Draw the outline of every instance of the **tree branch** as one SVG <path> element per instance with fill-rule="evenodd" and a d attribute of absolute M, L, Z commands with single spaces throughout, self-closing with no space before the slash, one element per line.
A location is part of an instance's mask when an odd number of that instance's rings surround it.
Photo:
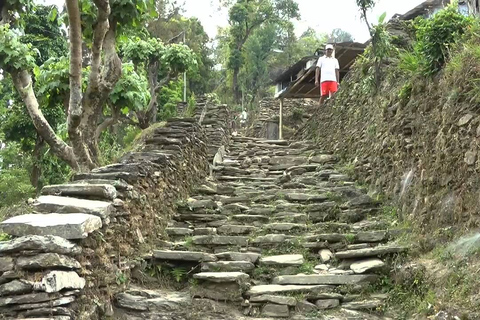
<path fill-rule="evenodd" d="M 106 119 L 97 127 L 95 135 L 95 139 L 98 141 L 101 135 L 101 133 L 111 126 L 115 124 L 119 121 L 119 116 L 120 116 L 118 108 L 117 108 L 111 104 L 109 104 L 111 109 L 112 115 L 113 116 Z"/>
<path fill-rule="evenodd" d="M 12 71 L 11 75 L 15 86 L 27 108 L 29 114 L 38 133 L 49 145 L 55 155 L 69 164 L 73 170 L 78 170 L 79 166 L 77 162 L 72 148 L 65 143 L 64 141 L 57 137 L 54 131 L 39 108 L 38 101 L 33 91 L 31 77 L 26 70 L 20 71 Z"/>

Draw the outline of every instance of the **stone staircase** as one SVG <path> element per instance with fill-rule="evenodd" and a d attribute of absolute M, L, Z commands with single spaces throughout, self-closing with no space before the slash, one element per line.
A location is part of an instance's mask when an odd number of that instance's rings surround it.
<path fill-rule="evenodd" d="M 234 137 L 223 162 L 213 168 L 213 176 L 197 187 L 189 199 L 179 203 L 176 215 L 166 230 L 170 239 L 146 258 L 149 264 L 161 268 L 167 268 L 188 278 L 188 297 L 179 293 L 170 294 L 134 289 L 117 296 L 117 307 L 128 311 L 126 319 L 158 319 L 151 315 L 160 310 L 165 311 L 165 304 L 179 308 L 195 301 L 221 301 L 233 307 L 230 315 L 215 316 L 210 319 L 246 319 L 250 317 L 305 319 L 385 319 L 382 315 L 386 295 L 375 289 L 384 274 L 388 274 L 390 260 L 408 249 L 395 243 L 395 239 L 403 230 L 391 230 L 389 222 L 382 218 L 380 205 L 334 168 L 338 159 L 317 149 L 313 143 L 305 142 L 270 141 L 244 137 Z M 161 306 L 150 303 L 148 308 L 136 311 L 135 306 L 141 301 L 145 302 L 146 297 L 163 301 Z"/>

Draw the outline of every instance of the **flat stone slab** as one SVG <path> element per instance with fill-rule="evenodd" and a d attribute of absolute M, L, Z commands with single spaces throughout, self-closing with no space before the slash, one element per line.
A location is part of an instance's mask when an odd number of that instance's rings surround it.
<path fill-rule="evenodd" d="M 255 267 L 253 263 L 246 261 L 219 261 L 217 262 L 210 262 L 202 263 L 201 270 L 203 272 L 216 272 L 220 271 L 225 272 L 249 272 L 253 271 Z"/>
<path fill-rule="evenodd" d="M 153 253 L 153 258 L 163 260 L 182 261 L 205 262 L 212 262 L 217 261 L 217 257 L 215 255 L 202 252 L 182 251 L 157 250 L 156 250 Z"/>
<path fill-rule="evenodd" d="M 53 253 L 44 253 L 33 256 L 21 256 L 17 259 L 16 264 L 17 268 L 25 270 L 40 270 L 56 268 L 73 269 L 80 269 L 81 267 L 80 263 L 76 260 L 70 257 Z"/>
<path fill-rule="evenodd" d="M 263 307 L 262 312 L 262 316 L 280 318 L 288 318 L 290 315 L 289 311 L 289 307 L 286 305 L 281 305 L 268 303 Z"/>
<path fill-rule="evenodd" d="M 276 244 L 285 242 L 286 238 L 286 235 L 282 234 L 268 234 L 270 235 L 260 236 L 258 237 L 253 240 L 253 243 L 258 244 Z"/>
<path fill-rule="evenodd" d="M 408 250 L 408 248 L 403 246 L 397 246 L 391 245 L 393 246 L 379 246 L 371 248 L 355 250 L 340 251 L 335 253 L 335 257 L 339 259 L 359 258 L 363 257 L 380 256 L 387 254 L 398 253 Z"/>
<path fill-rule="evenodd" d="M 37 253 L 43 252 L 64 254 L 68 255 L 81 253 L 81 247 L 78 246 L 69 241 L 68 241 L 63 238 L 55 236 L 41 236 L 31 235 L 29 236 L 20 237 L 9 241 L 0 242 L 0 255 L 23 251 L 29 251 Z"/>
<path fill-rule="evenodd" d="M 327 200 L 330 198 L 325 194 L 315 194 L 295 193 L 288 193 L 286 194 L 285 195 L 285 199 L 290 201 L 307 202 L 322 202 Z"/>
<path fill-rule="evenodd" d="M 281 305 L 294 306 L 298 303 L 294 297 L 280 296 L 272 295 L 264 294 L 266 295 L 261 295 L 252 297 L 248 300 L 251 302 L 267 302 Z"/>
<path fill-rule="evenodd" d="M 184 308 L 191 303 L 191 299 L 188 293 L 172 292 L 145 290 L 137 290 L 133 289 L 123 293 L 119 293 L 115 295 L 116 306 L 135 311 L 162 311 L 166 312 L 179 309 Z"/>
<path fill-rule="evenodd" d="M 48 214 L 33 214 L 21 215 L 13 217 L 0 223 L 0 229 L 5 233 L 13 235 L 18 237 L 30 235 L 46 236 L 51 235 L 68 239 L 81 239 L 85 238 L 92 232 L 102 227 L 102 221 L 100 217 L 91 214 L 75 213 L 65 214 L 52 213 Z"/>
<path fill-rule="evenodd" d="M 115 187 L 109 184 L 63 184 L 61 185 L 51 185 L 43 187 L 41 191 L 41 195 L 65 196 L 82 197 L 92 197 L 110 200 L 114 200 L 117 196 L 117 192 Z"/>
<path fill-rule="evenodd" d="M 225 235 L 226 235 L 247 234 L 255 231 L 257 227 L 253 226 L 235 225 L 224 225 L 216 229 L 218 233 L 218 234 Z"/>
<path fill-rule="evenodd" d="M 357 274 L 361 274 L 373 269 L 377 269 L 382 267 L 386 264 L 383 261 L 377 258 L 373 258 L 375 259 L 366 259 L 361 261 L 355 262 L 350 265 L 350 269 L 354 271 Z"/>
<path fill-rule="evenodd" d="M 259 259 L 261 255 L 258 253 L 249 252 L 245 253 L 233 252 L 223 252 L 215 255 L 218 259 L 232 261 L 245 261 L 253 263 L 256 263 Z"/>
<path fill-rule="evenodd" d="M 52 271 L 43 277 L 42 281 L 38 287 L 39 291 L 43 291 L 48 293 L 59 292 L 64 289 L 76 289 L 80 290 L 84 288 L 86 283 L 85 279 L 81 278 L 76 272 L 72 271 L 69 272 L 65 271 Z"/>
<path fill-rule="evenodd" d="M 32 292 L 33 286 L 33 284 L 25 280 L 19 280 L 17 279 L 10 282 L 0 285 L 0 296 L 6 296 L 17 295 L 26 294 Z"/>
<path fill-rule="evenodd" d="M 295 254 L 291 255 L 279 255 L 275 256 L 263 257 L 260 259 L 260 263 L 264 265 L 275 266 L 298 266 L 303 264 L 304 263 L 304 259 L 303 255 L 298 255 Z"/>
<path fill-rule="evenodd" d="M 199 245 L 232 245 L 247 246 L 248 242 L 248 237 L 242 236 L 223 236 L 207 235 L 205 236 L 194 236 L 192 239 L 193 243 Z"/>
<path fill-rule="evenodd" d="M 373 299 L 371 300 L 355 301 L 342 304 L 342 307 L 346 309 L 353 310 L 371 310 L 376 309 L 384 305 L 384 301 L 383 301 L 379 299 Z"/>
<path fill-rule="evenodd" d="M 43 213 L 82 213 L 95 215 L 104 218 L 108 217 L 114 209 L 112 203 L 104 201 L 88 200 L 69 197 L 53 196 L 39 196 L 33 205 L 34 209 Z"/>
<path fill-rule="evenodd" d="M 284 276 L 279 276 L 274 278 L 272 282 L 273 284 L 290 285 L 350 285 L 374 282 L 379 277 L 375 275 L 286 275 Z"/>
<path fill-rule="evenodd" d="M 248 280 L 250 278 L 248 274 L 240 272 L 200 272 L 202 273 L 195 274 L 194 277 L 196 279 L 219 283 L 230 282 L 244 282 Z"/>
<path fill-rule="evenodd" d="M 267 285 L 262 285 L 252 286 L 246 293 L 246 295 L 251 297 L 254 296 L 269 294 L 297 293 L 329 293 L 335 290 L 335 286 L 323 285 L 286 285 L 271 284 Z"/>
<path fill-rule="evenodd" d="M 340 304 L 340 300 L 336 299 L 322 299 L 316 301 L 315 304 L 318 309 L 323 310 L 332 309 L 338 307 Z"/>
<path fill-rule="evenodd" d="M 266 229 L 270 230 L 281 231 L 281 232 L 285 231 L 302 230 L 306 230 L 307 228 L 308 227 L 304 224 L 286 223 L 272 223 L 264 226 Z"/>

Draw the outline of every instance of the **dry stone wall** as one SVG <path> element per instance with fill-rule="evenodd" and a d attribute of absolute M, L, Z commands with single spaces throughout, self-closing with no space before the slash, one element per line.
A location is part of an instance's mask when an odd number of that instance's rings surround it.
<path fill-rule="evenodd" d="M 111 296 L 120 291 L 129 274 L 139 266 L 138 258 L 145 255 L 162 240 L 165 227 L 175 209 L 177 199 L 185 197 L 193 186 L 208 173 L 206 136 L 195 118 L 170 119 L 165 126 L 153 128 L 137 151 L 128 153 L 117 163 L 96 169 L 89 173 L 77 174 L 70 183 L 45 187 L 38 198 L 31 201 L 33 213 L 11 218 L 0 224 L 1 231 L 13 236 L 12 240 L 0 242 L 0 319 L 46 318 L 51 319 L 98 319 L 112 315 Z"/>
<path fill-rule="evenodd" d="M 280 101 L 273 99 L 263 99 L 259 104 L 258 113 L 253 116 L 247 131 L 247 136 L 272 140 L 278 139 L 278 131 L 279 115 Z M 283 112 L 284 130 L 283 134 L 285 139 L 288 139 L 292 136 L 293 130 L 298 129 L 302 124 L 308 120 L 312 113 L 314 108 L 319 103 L 311 99 L 286 99 L 284 101 Z"/>

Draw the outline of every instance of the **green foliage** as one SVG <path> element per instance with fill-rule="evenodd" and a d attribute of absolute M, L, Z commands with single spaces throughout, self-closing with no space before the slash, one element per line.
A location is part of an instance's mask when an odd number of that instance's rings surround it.
<path fill-rule="evenodd" d="M 18 35 L 7 25 L 0 25 L 0 69 L 13 70 L 11 71 L 26 69 L 31 70 L 35 65 L 35 56 L 32 49 L 32 45 L 23 43 L 20 41 Z"/>
<path fill-rule="evenodd" d="M 11 240 L 11 236 L 7 234 L 1 233 L 0 234 L 0 242 L 3 242 Z M 0 219 L 1 221 L 1 216 Z"/>
<path fill-rule="evenodd" d="M 122 76 L 116 84 L 109 98 L 109 99 L 115 106 L 121 110 L 122 114 L 126 115 L 131 111 L 145 110 L 150 102 L 151 97 L 148 85 L 148 81 L 146 77 L 141 75 L 136 72 L 135 67 L 133 63 L 123 63 L 122 68 Z"/>
<path fill-rule="evenodd" d="M 165 120 L 172 117 L 176 115 L 178 102 L 183 101 L 183 80 L 171 81 L 168 86 L 165 86 L 161 89 L 158 101 L 160 107 L 159 111 L 159 115 L 161 120 Z"/>
<path fill-rule="evenodd" d="M 426 74 L 433 74 L 439 71 L 444 65 L 450 54 L 450 50 L 452 45 L 461 38 L 461 37 L 472 24 L 473 21 L 471 17 L 467 17 L 458 12 L 458 4 L 452 4 L 439 12 L 429 19 L 417 19 L 414 26 L 416 31 L 416 43 L 414 49 L 416 54 L 420 56 L 422 60 L 422 71 Z"/>

